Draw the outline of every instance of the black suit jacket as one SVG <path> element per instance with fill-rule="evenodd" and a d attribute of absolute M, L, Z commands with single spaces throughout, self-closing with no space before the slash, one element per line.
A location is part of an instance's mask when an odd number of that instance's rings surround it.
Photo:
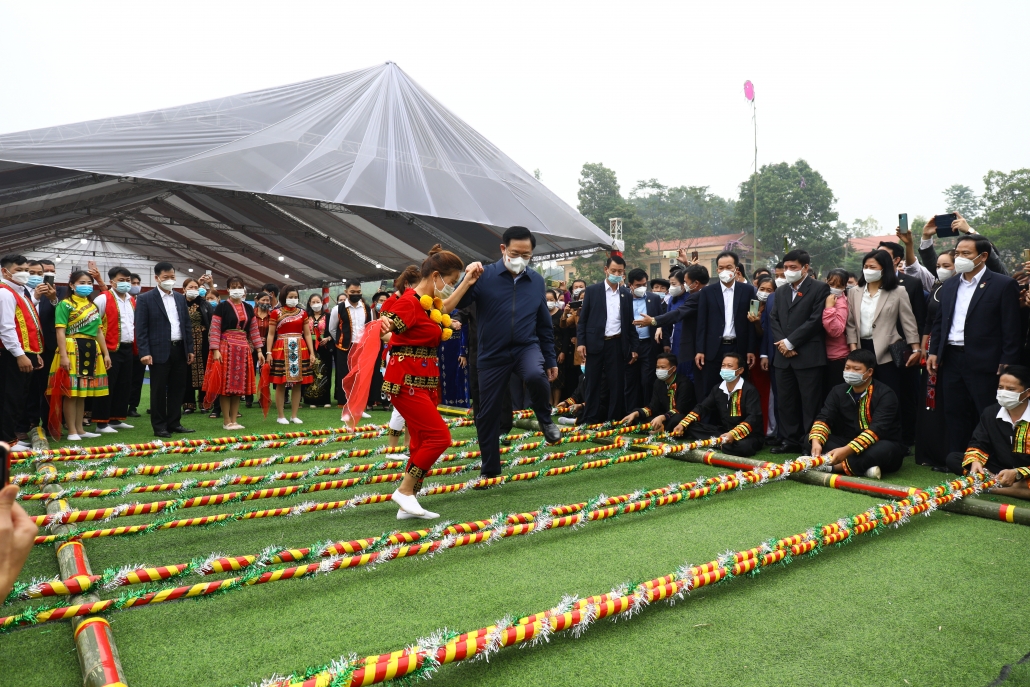
<path fill-rule="evenodd" d="M 699 301 L 696 334 L 696 350 L 709 358 L 716 356 L 721 345 L 725 323 L 725 306 L 722 283 L 717 280 L 703 288 L 699 293 Z M 735 351 L 742 355 L 756 352 L 757 345 L 754 327 L 748 319 L 750 301 L 756 298 L 754 287 L 749 284 L 736 282 L 733 288 L 733 319 L 736 338 Z"/>
<path fill-rule="evenodd" d="M 771 345 L 787 338 L 798 355 L 788 358 L 784 357 L 774 346 L 774 367 L 803 369 L 825 365 L 826 361 L 825 340 L 825 331 L 822 324 L 822 314 L 826 299 L 830 294 L 829 286 L 808 276 L 800 283 L 799 294 L 795 299 L 790 283 L 776 289 L 772 313 L 769 318 L 771 330 Z"/>
<path fill-rule="evenodd" d="M 917 277 L 898 273 L 897 275 L 899 285 L 905 289 L 909 298 L 913 313 L 917 322 L 919 332 L 923 331 L 926 323 L 927 309 L 927 300 L 920 281 Z M 900 317 L 899 317 L 898 328 L 901 333 Z"/>
<path fill-rule="evenodd" d="M 45 353 L 56 353 L 58 346 L 57 342 L 55 322 L 56 306 L 52 304 L 49 300 L 44 298 L 39 302 L 37 310 L 41 326 Z M 56 295 L 58 302 L 68 297 L 69 293 L 68 287 L 64 286 L 56 286 Z"/>
<path fill-rule="evenodd" d="M 664 305 L 662 298 L 658 294 L 651 292 L 645 293 L 645 310 L 646 314 L 653 318 L 657 319 L 663 312 L 662 306 Z M 648 326 L 649 336 L 652 341 L 657 329 L 657 325 Z M 639 336 L 634 329 L 634 334 L 638 339 Z M 632 308 L 635 298 L 631 302 L 631 308 Z"/>
<path fill-rule="evenodd" d="M 678 350 L 674 352 L 679 365 L 693 365 L 693 361 L 696 351 L 696 332 L 699 298 L 699 292 L 689 293 L 676 309 L 671 310 L 656 319 L 656 324 L 663 328 L 663 340 L 667 341 L 671 339 L 673 325 L 677 322 L 682 322 L 681 333 Z"/>
<path fill-rule="evenodd" d="M 577 345 L 586 345 L 587 355 L 600 355 L 603 350 L 607 320 L 607 309 L 605 289 L 609 288 L 604 281 L 586 287 L 583 297 L 583 304 L 580 310 L 577 331 Z M 627 361 L 631 358 L 633 339 L 637 335 L 633 323 L 632 294 L 626 287 L 619 286 L 621 329 L 620 346 L 624 357 Z"/>
<path fill-rule="evenodd" d="M 171 326 L 162 299 L 161 288 L 155 288 L 141 294 L 137 298 L 135 314 L 135 331 L 139 358 L 152 356 L 154 365 L 167 362 L 171 351 Z M 178 314 L 181 336 L 184 346 L 184 351 L 187 355 L 194 352 L 190 320 L 186 310 L 186 299 L 180 292 L 172 292 Z"/>
<path fill-rule="evenodd" d="M 996 376 L 999 364 L 1014 364 L 1019 362 L 1020 342 L 1019 285 L 1014 279 L 984 269 L 970 302 L 967 312 L 964 333 L 964 345 L 969 355 L 965 356 L 965 363 L 970 373 Z M 936 354 L 940 363 L 953 321 L 959 284 L 962 275 L 957 275 L 944 282 L 937 295 L 940 304 L 936 314 L 931 332 L 930 354 Z"/>

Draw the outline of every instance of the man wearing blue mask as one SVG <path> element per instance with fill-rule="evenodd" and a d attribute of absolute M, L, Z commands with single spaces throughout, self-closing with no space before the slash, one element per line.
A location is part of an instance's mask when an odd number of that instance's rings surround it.
<path fill-rule="evenodd" d="M 667 431 L 681 421 L 688 409 L 692 409 L 696 404 L 696 398 L 691 380 L 677 375 L 677 357 L 668 353 L 662 353 L 657 356 L 655 374 L 657 382 L 653 386 L 650 402 L 645 406 L 634 409 L 619 423 L 625 425 L 647 422 L 653 431 Z"/>
<path fill-rule="evenodd" d="M 732 455 L 749 457 L 757 453 L 764 443 L 762 407 L 760 395 L 756 388 L 742 377 L 746 360 L 743 353 L 727 352 L 722 356 L 720 370 L 721 383 L 712 389 L 708 396 L 680 421 L 672 430 L 674 436 L 686 436 L 696 440 L 702 440 L 718 436 L 721 440 L 721 451 Z M 700 418 L 706 416 L 713 418 L 712 424 L 701 422 Z"/>
<path fill-rule="evenodd" d="M 623 284 L 626 272 L 626 262 L 621 255 L 614 253 L 606 260 L 604 281 L 588 286 L 584 293 L 577 328 L 577 351 L 581 358 L 585 358 L 586 392 L 586 422 L 590 424 L 606 421 L 615 421 L 625 417 L 625 376 L 627 366 L 639 357 L 632 342 L 636 332 L 632 324 L 634 319 L 631 292 Z M 604 408 L 601 403 L 601 386 L 607 387 L 609 403 Z"/>
<path fill-rule="evenodd" d="M 501 472 L 499 439 L 505 392 L 509 393 L 509 381 L 513 375 L 521 379 L 529 393 L 532 407 L 548 444 L 560 441 L 560 431 L 551 418 L 550 382 L 557 378 L 558 371 L 551 316 L 547 307 L 543 276 L 528 268 L 537 240 L 526 227 L 514 226 L 507 229 L 502 236 L 501 259 L 482 268 L 484 272 L 457 305 L 459 309 L 476 306 L 478 395 L 475 418 L 482 459 L 481 476 L 487 478 L 497 477 Z"/>
<path fill-rule="evenodd" d="M 135 356 L 133 351 L 135 336 L 135 305 L 130 293 L 132 289 L 132 275 L 129 269 L 123 266 L 115 266 L 108 270 L 109 284 L 93 301 L 102 312 L 102 329 L 113 366 L 107 370 L 109 395 L 94 398 L 92 415 L 99 433 L 116 433 L 120 429 L 133 429 L 132 425 L 126 423 L 132 386 L 132 375 Z"/>

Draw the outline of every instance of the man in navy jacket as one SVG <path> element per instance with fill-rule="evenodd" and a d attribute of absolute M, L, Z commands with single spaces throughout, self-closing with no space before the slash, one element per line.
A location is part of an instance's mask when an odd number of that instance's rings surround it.
<path fill-rule="evenodd" d="M 625 408 L 630 409 L 644 406 L 651 399 L 652 390 L 656 377 L 656 358 L 654 337 L 657 329 L 655 325 L 641 325 L 634 327 L 632 332 L 626 329 L 634 349 L 638 355 L 637 360 L 627 367 Z M 648 276 L 644 269 L 633 268 L 626 277 L 633 296 L 632 305 L 635 320 L 645 315 L 653 319 L 662 314 L 663 301 L 659 293 L 647 292 Z"/>
<path fill-rule="evenodd" d="M 687 298 L 676 308 L 656 318 L 642 318 L 642 322 L 647 322 L 663 328 L 664 339 L 668 341 L 671 337 L 672 327 L 678 322 L 682 322 L 678 351 L 674 351 L 679 362 L 677 369 L 679 374 L 689 377 L 693 383 L 696 398 L 706 398 L 700 394 L 703 386 L 701 373 L 694 365 L 696 350 L 696 330 L 699 292 L 710 280 L 707 268 L 698 264 L 691 264 L 681 271 L 681 281 L 688 292 Z M 681 250 L 681 262 L 686 265 L 686 252 Z"/>
<path fill-rule="evenodd" d="M 720 367 L 724 353 L 737 353 L 749 368 L 755 363 L 756 339 L 754 328 L 747 318 L 751 301 L 756 298 L 756 291 L 750 283 L 736 281 L 736 272 L 739 261 L 738 255 L 730 251 L 724 251 L 717 256 L 718 280 L 702 289 L 699 294 L 695 364 L 703 376 L 703 393 L 698 397 L 704 399 L 720 381 Z"/>
<path fill-rule="evenodd" d="M 527 268 L 537 241 L 528 228 L 515 226 L 504 231 L 501 247 L 502 259 L 484 267 L 483 273 L 457 306 L 464 309 L 475 303 L 477 316 L 477 361 L 479 392 L 475 420 L 482 458 L 481 477 L 496 477 L 501 473 L 499 440 L 500 416 L 503 405 L 502 394 L 509 393 L 509 380 L 513 373 L 522 379 L 530 395 L 532 408 L 548 442 L 555 443 L 560 439 L 560 431 L 551 419 L 550 382 L 558 377 L 551 317 L 546 305 L 544 279 L 536 272 Z"/>
<path fill-rule="evenodd" d="M 174 291 L 175 273 L 173 265 L 167 262 L 160 262 L 155 265 L 155 275 L 159 287 L 142 294 L 137 299 L 135 315 L 135 330 L 139 356 L 142 363 L 150 366 L 151 422 L 155 436 L 168 439 L 172 433 L 188 433 L 196 431 L 181 425 L 182 403 L 187 384 L 188 368 L 194 357 L 192 330 L 184 296 Z"/>
<path fill-rule="evenodd" d="M 632 294 L 622 284 L 625 274 L 626 261 L 619 255 L 611 255 L 606 261 L 604 281 L 588 286 L 585 290 L 577 328 L 577 349 L 581 356 L 586 358 L 586 420 L 588 424 L 622 419 L 627 413 L 625 402 L 625 375 L 627 366 L 637 360 L 638 354 L 630 338 L 637 335 L 633 324 Z M 601 380 L 606 380 L 608 391 L 608 408 L 601 409 Z"/>
<path fill-rule="evenodd" d="M 938 387 L 943 399 L 943 408 L 947 429 L 947 451 L 963 453 L 984 409 L 995 402 L 998 377 L 1004 365 L 1019 363 L 1020 339 L 1019 287 L 1015 279 L 986 270 L 986 263 L 991 251 L 991 243 L 978 234 L 959 239 L 955 251 L 955 267 L 957 275 L 945 281 L 938 293 L 939 305 L 931 331 L 928 367 L 930 373 L 938 371 Z"/>

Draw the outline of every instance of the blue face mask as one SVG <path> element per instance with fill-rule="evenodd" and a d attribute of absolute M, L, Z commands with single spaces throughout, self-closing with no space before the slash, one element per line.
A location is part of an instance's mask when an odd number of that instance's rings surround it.
<path fill-rule="evenodd" d="M 202 298 L 206 295 L 207 291 L 205 287 L 200 287 L 199 290 L 199 296 Z"/>
<path fill-rule="evenodd" d="M 93 291 L 93 285 L 75 285 L 75 291 L 76 295 L 84 298 L 89 296 Z"/>
<path fill-rule="evenodd" d="M 622 283 L 623 279 L 623 275 L 608 275 L 607 279 L 611 283 L 617 285 Z"/>
<path fill-rule="evenodd" d="M 720 376 L 724 381 L 729 382 L 733 381 L 736 377 L 736 370 L 726 369 L 720 369 Z"/>
<path fill-rule="evenodd" d="M 43 283 L 43 275 L 30 275 L 27 282 L 26 281 L 26 286 L 31 289 L 34 289 Z"/>
<path fill-rule="evenodd" d="M 116 283 L 115 288 L 118 293 L 124 294 L 129 293 L 132 288 L 133 288 L 131 282 L 126 282 L 122 281 Z"/>

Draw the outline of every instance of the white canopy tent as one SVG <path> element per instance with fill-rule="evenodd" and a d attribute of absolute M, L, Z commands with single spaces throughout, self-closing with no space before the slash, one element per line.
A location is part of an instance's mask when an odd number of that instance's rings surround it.
<path fill-rule="evenodd" d="M 98 262 L 112 264 L 126 252 L 174 263 L 179 271 L 201 268 L 266 281 L 289 280 L 309 285 L 353 277 L 384 278 L 419 260 L 433 243 L 441 243 L 467 260 L 494 260 L 503 228 L 523 224 L 537 235 L 539 260 L 610 247 L 611 239 L 422 89 L 391 62 L 367 69 L 175 108 L 0 136 L 0 246 L 39 255 L 96 256 Z"/>

